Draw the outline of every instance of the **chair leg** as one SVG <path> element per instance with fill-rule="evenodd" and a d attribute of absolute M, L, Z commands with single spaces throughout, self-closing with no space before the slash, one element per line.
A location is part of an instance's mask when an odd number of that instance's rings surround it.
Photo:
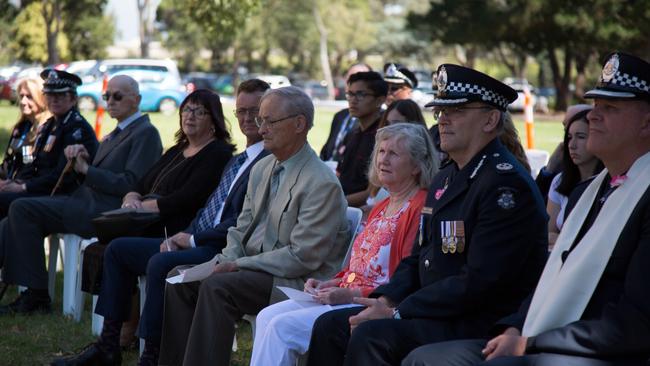
<path fill-rule="evenodd" d="M 64 246 L 64 270 L 63 299 L 62 303 L 63 307 L 63 314 L 68 315 L 75 316 L 75 297 L 76 277 L 78 269 L 79 253 L 81 238 L 73 234 L 63 234 Z"/>
<path fill-rule="evenodd" d="M 139 276 L 138 280 L 139 284 L 140 309 L 140 314 L 142 314 L 146 297 L 146 276 Z M 142 337 L 139 340 L 139 354 L 142 355 L 143 351 L 144 351 L 145 341 Z"/>
<path fill-rule="evenodd" d="M 48 259 L 48 292 L 51 299 L 54 300 L 55 294 L 55 287 L 57 268 L 57 262 L 59 250 L 59 239 L 58 235 L 54 234 L 48 237 L 49 252 Z"/>
<path fill-rule="evenodd" d="M 98 337 L 101 333 L 103 325 L 103 320 L 104 320 L 103 316 L 96 314 L 95 311 L 96 305 L 98 300 L 98 296 L 93 294 L 92 299 L 92 316 L 91 323 L 92 325 L 91 330 L 93 335 Z"/>

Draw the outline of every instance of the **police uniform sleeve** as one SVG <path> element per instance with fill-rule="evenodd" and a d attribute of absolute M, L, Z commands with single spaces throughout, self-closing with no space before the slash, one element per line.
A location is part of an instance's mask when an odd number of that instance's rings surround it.
<path fill-rule="evenodd" d="M 420 288 L 420 283 L 418 270 L 419 260 L 419 254 L 421 246 L 416 243 L 414 243 L 411 255 L 403 259 L 398 266 L 387 284 L 377 287 L 368 297 L 375 298 L 383 296 L 387 298 L 395 304 L 399 303 L 410 294 Z"/>
<path fill-rule="evenodd" d="M 493 175 L 491 179 L 473 183 L 481 183 L 483 187 L 476 197 L 475 225 L 467 229 L 472 231 L 466 255 L 466 261 L 456 273 L 428 284 L 404 299 L 398 306 L 402 318 L 445 318 L 463 315 L 483 307 L 487 298 L 504 309 L 516 309 L 525 294 L 518 298 L 512 294 L 531 289 L 509 288 L 522 273 L 534 271 L 533 276 L 539 277 L 544 263 L 539 263 L 539 268 L 524 268 L 530 255 L 546 246 L 545 217 L 540 203 L 536 199 L 531 186 L 522 178 L 517 175 Z"/>

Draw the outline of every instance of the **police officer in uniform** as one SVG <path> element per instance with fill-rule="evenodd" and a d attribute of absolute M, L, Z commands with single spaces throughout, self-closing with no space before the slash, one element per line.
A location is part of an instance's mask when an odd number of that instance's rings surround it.
<path fill-rule="evenodd" d="M 442 150 L 449 154 L 450 160 L 435 177 L 422 213 L 419 237 L 411 256 L 403 260 L 388 284 L 379 287 L 367 298 L 354 299 L 363 306 L 328 312 L 316 321 L 309 351 L 309 365 L 332 364 L 361 365 L 397 365 L 413 349 L 423 344 L 486 334 L 494 321 L 516 309 L 536 283 L 546 260 L 547 236 L 545 225 L 547 220 L 541 195 L 530 176 L 498 139 L 507 107 L 517 96 L 513 89 L 483 73 L 456 65 L 446 64 L 439 67 L 437 76 L 438 94 L 430 104 L 439 123 Z"/>
<path fill-rule="evenodd" d="M 66 146 L 76 144 L 83 144 L 93 157 L 98 145 L 93 129 L 76 108 L 77 100 L 76 88 L 82 83 L 81 79 L 77 76 L 64 71 L 45 69 L 40 76 L 44 79 L 43 90 L 48 108 L 53 116 L 40 126 L 35 139 L 33 151 L 33 162 L 24 166 L 14 177 L 13 181 L 6 184 L 0 193 L 0 219 L 6 216 L 11 202 L 20 197 L 49 195 L 57 182 L 67 162 L 63 152 Z M 74 177 L 71 173 L 65 177 L 56 193 L 69 193 L 77 187 Z"/>
<path fill-rule="evenodd" d="M 413 89 L 418 86 L 418 80 L 414 73 L 404 66 L 400 64 L 392 63 L 388 63 L 384 65 L 384 80 L 388 83 L 389 87 L 388 93 L 385 104 L 387 106 L 391 105 L 394 101 L 398 100 L 411 99 Z"/>

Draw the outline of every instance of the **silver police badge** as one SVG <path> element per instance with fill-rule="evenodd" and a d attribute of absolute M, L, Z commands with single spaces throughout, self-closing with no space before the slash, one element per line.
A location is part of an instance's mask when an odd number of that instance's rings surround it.
<path fill-rule="evenodd" d="M 77 129 L 73 132 L 72 137 L 77 141 L 82 139 L 82 131 L 79 127 L 79 129 Z"/>
<path fill-rule="evenodd" d="M 505 191 L 500 194 L 500 195 L 497 201 L 498 206 L 506 210 L 514 208 L 516 204 L 515 202 L 514 195 L 511 191 Z"/>
<path fill-rule="evenodd" d="M 618 71 L 619 65 L 619 58 L 618 54 L 613 54 L 609 59 L 603 68 L 601 76 L 601 81 L 607 83 L 613 78 Z"/>
<path fill-rule="evenodd" d="M 496 169 L 503 171 L 505 171 L 513 169 L 513 165 L 509 163 L 500 163 L 496 165 Z"/>
<path fill-rule="evenodd" d="M 56 71 L 52 70 L 48 73 L 48 75 L 47 77 L 48 81 L 53 81 L 58 79 L 58 75 Z"/>
<path fill-rule="evenodd" d="M 441 66 L 437 74 L 437 81 L 436 79 L 437 84 L 438 92 L 444 92 L 446 91 L 447 81 L 448 80 L 446 70 L 444 66 Z"/>

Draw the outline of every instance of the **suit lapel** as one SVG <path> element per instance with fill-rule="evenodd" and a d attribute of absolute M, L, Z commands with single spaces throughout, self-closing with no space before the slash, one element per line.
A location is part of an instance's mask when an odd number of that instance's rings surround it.
<path fill-rule="evenodd" d="M 468 189 L 468 178 L 467 169 L 463 169 L 456 174 L 453 179 L 448 177 L 447 188 L 440 198 L 440 199 L 434 202 L 432 208 L 432 214 L 436 215 L 435 214 L 451 202 L 458 196 Z"/>
<path fill-rule="evenodd" d="M 291 192 L 294 186 L 297 184 L 300 173 L 307 162 L 310 155 L 311 149 L 303 149 L 300 153 L 299 160 L 294 163 L 292 168 L 285 172 L 285 176 L 280 187 L 279 187 L 274 200 L 269 207 L 269 213 L 268 224 L 265 235 L 264 246 L 264 251 L 270 251 L 277 241 L 280 227 L 280 220 L 285 209 L 291 200 Z"/>
<path fill-rule="evenodd" d="M 496 142 L 496 139 L 489 143 L 478 153 L 473 157 L 471 161 L 467 164 L 451 178 L 452 172 L 450 171 L 447 179 L 449 179 L 448 184 L 446 184 L 447 188 L 438 201 L 434 202 L 432 209 L 432 213 L 434 214 L 450 203 L 458 196 L 468 189 L 471 181 L 474 179 L 486 163 L 487 155 L 493 150 L 498 150 L 500 145 Z"/>
<path fill-rule="evenodd" d="M 255 186 L 262 187 L 263 191 L 261 195 L 255 195 L 260 199 L 255 199 L 252 210 L 253 212 L 253 217 L 250 224 L 246 230 L 240 244 L 243 253 L 248 253 L 245 248 L 249 246 L 248 241 L 258 224 L 261 218 L 263 210 L 267 210 L 269 207 L 265 207 L 270 189 L 270 178 L 276 161 L 274 159 L 274 163 L 268 165 L 263 172 L 260 182 Z M 254 185 L 256 182 L 253 182 Z"/>
<path fill-rule="evenodd" d="M 134 128 L 140 124 L 145 122 L 140 120 L 148 116 L 144 115 L 134 121 L 126 128 L 117 135 L 117 137 L 107 141 L 103 141 L 100 145 L 95 157 L 93 161 L 93 165 L 96 166 L 100 164 L 103 159 L 107 157 L 112 150 L 117 146 L 133 132 Z"/>
<path fill-rule="evenodd" d="M 252 168 L 257 162 L 268 154 L 267 150 L 262 150 L 252 162 L 246 168 L 238 178 L 235 182 L 230 190 L 228 195 L 225 200 L 224 207 L 228 206 L 232 200 L 231 193 L 237 191 L 241 185 L 248 181 L 248 176 Z M 231 163 L 229 163 L 224 170 L 225 171 L 230 168 Z M 232 163 L 232 158 L 231 161 Z"/>

